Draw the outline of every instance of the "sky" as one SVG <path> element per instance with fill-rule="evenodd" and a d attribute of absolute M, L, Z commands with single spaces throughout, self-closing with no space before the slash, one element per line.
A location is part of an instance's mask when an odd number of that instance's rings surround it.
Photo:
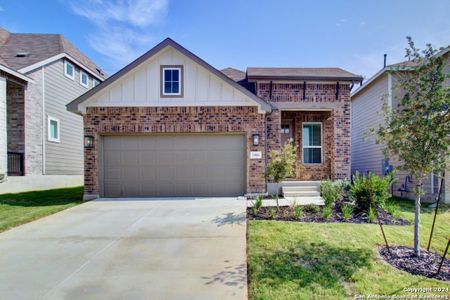
<path fill-rule="evenodd" d="M 424 48 L 428 42 L 437 48 L 450 45 L 450 0 L 444 0 L 340 0 L 320 0 L 314 1 L 290 0 L 77 0 L 0 0 L 0 26 L 12 32 L 23 33 L 61 33 L 105 71 L 111 75 L 166 38 L 170 37 L 218 69 L 232 67 L 244 70 L 249 66 L 282 67 L 338 67 L 369 78 L 383 67 L 383 53 L 387 54 L 387 64 L 403 61 L 407 36 L 412 36 L 417 47 Z"/>

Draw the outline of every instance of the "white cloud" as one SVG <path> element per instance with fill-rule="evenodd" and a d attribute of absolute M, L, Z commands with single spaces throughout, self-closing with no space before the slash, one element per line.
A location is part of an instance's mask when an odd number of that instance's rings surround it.
<path fill-rule="evenodd" d="M 167 14 L 168 0 L 117 0 L 113 1 L 99 0 L 81 0 L 83 1 L 72 2 L 71 7 L 74 13 L 86 18 L 97 26 L 97 31 L 88 36 L 89 44 L 98 52 L 106 56 L 110 61 L 114 68 L 119 68 L 130 62 L 148 49 L 148 46 L 152 39 L 151 33 L 151 27 L 158 25 L 164 20 Z"/>

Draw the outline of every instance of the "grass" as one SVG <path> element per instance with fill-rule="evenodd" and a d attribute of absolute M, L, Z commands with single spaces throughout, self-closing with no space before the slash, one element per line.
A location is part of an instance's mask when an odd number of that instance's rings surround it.
<path fill-rule="evenodd" d="M 8 194 L 0 195 L 0 232 L 4 231 L 8 229 L 55 213 L 81 203 L 82 199 L 83 187 L 76 187 L 74 188 L 69 188 L 40 191 L 29 192 L 13 194 Z"/>
<path fill-rule="evenodd" d="M 248 254 L 249 294 L 251 299 L 348 299 L 360 295 L 376 294 L 381 295 L 415 295 L 410 293 L 403 292 L 403 288 L 436 287 L 450 287 L 450 283 L 413 275 L 396 269 L 381 260 L 378 256 L 376 247 L 384 243 L 378 224 L 361 224 L 333 223 L 329 224 L 270 221 L 253 221 L 248 223 Z M 450 205 L 441 208 L 437 217 L 432 249 L 442 254 L 449 238 L 450 218 Z M 389 243 L 413 246 L 413 225 L 410 226 L 384 226 Z M 426 249 L 433 216 L 433 209 L 423 207 L 421 217 L 421 246 Z M 401 217 L 414 221 L 414 201 L 396 199 L 398 204 L 398 212 Z M 447 293 L 435 293 L 444 297 Z"/>

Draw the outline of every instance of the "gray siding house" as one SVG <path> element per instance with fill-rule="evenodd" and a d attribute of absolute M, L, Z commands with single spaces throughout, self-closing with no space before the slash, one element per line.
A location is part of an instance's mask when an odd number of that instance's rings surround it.
<path fill-rule="evenodd" d="M 83 121 L 80 116 L 67 112 L 65 105 L 104 80 L 106 74 L 60 34 L 29 34 L 11 33 L 0 27 L 0 194 L 3 193 L 81 185 L 83 184 Z"/>
<path fill-rule="evenodd" d="M 390 107 L 396 108 L 402 96 L 402 92 L 398 87 L 399 67 L 408 67 L 409 62 L 402 62 L 400 63 L 386 66 L 382 69 L 359 88 L 353 92 L 351 97 L 352 107 L 352 150 L 351 161 L 353 174 L 357 171 L 364 174 L 370 171 L 380 176 L 383 176 L 387 165 L 391 165 L 395 167 L 398 163 L 392 158 L 386 160 L 383 154 L 383 145 L 375 144 L 375 137 L 367 133 L 372 128 L 377 128 L 384 122 L 384 118 L 382 114 L 382 108 L 385 103 Z M 446 203 L 450 203 L 450 164 L 444 172 L 429 175 L 425 183 L 424 189 L 426 194 L 424 196 L 424 201 L 434 201 L 439 190 L 440 178 L 445 174 L 442 198 Z M 414 184 L 414 179 L 406 172 L 399 171 L 397 180 L 393 187 L 393 194 L 408 198 L 414 198 L 413 190 Z M 448 75 L 450 72 L 450 47 L 447 47 L 436 55 L 442 55 L 446 62 L 445 71 Z"/>

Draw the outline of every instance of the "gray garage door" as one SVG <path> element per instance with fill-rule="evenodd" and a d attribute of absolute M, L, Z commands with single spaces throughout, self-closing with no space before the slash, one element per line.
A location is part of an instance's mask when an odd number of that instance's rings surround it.
<path fill-rule="evenodd" d="M 100 176 L 102 183 L 104 197 L 189 196 L 236 196 L 244 194 L 246 182 L 246 156 L 244 135 L 174 135 L 128 136 L 103 136 L 103 155 L 102 159 L 103 171 Z"/>

